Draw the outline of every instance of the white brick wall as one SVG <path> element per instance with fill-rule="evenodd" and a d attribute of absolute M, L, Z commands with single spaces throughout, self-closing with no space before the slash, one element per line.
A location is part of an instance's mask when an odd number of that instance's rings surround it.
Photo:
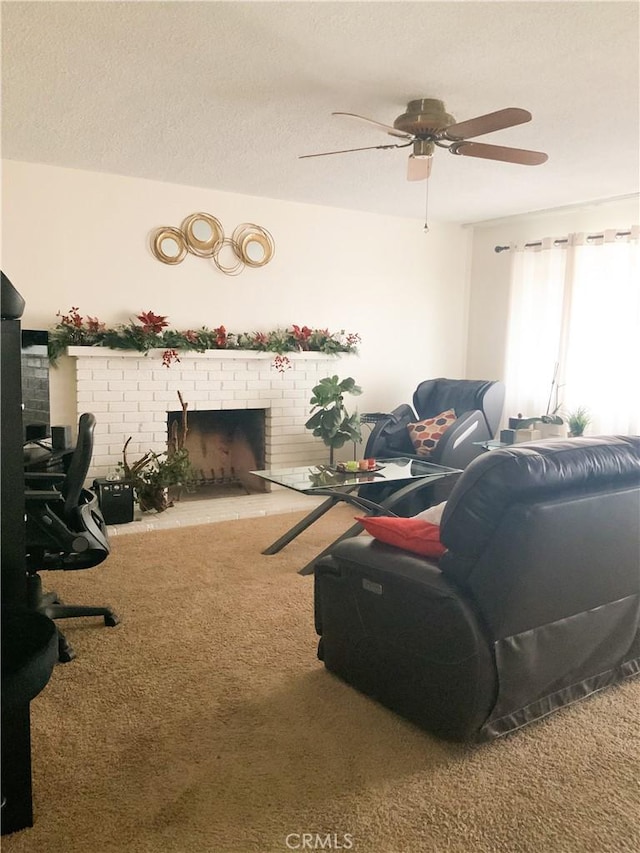
<path fill-rule="evenodd" d="M 176 390 L 181 392 L 191 411 L 265 408 L 265 468 L 273 468 L 327 463 L 329 450 L 303 426 L 310 413 L 311 388 L 323 377 L 337 372 L 336 357 L 317 353 L 289 354 L 293 368 L 280 374 L 272 365 L 274 354 L 268 353 L 213 350 L 205 353 L 180 353 L 180 360 L 167 368 L 162 367 L 162 351 L 152 351 L 145 356 L 135 352 L 106 350 L 101 348 L 71 347 L 67 353 L 76 359 L 77 413 L 94 412 L 97 420 L 94 454 L 88 480 L 114 473 L 127 438 L 132 435 L 127 454 L 131 462 L 149 450 L 160 453 L 167 447 L 166 412 L 181 410 Z"/>

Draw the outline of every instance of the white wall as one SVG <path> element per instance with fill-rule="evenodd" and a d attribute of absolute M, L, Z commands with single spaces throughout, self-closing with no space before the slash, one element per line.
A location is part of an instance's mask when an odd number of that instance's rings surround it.
<path fill-rule="evenodd" d="M 429 234 L 423 234 L 421 220 L 403 219 L 247 196 L 147 180 L 13 161 L 3 161 L 3 227 L 2 268 L 27 301 L 23 327 L 48 328 L 56 322 L 56 313 L 78 305 L 81 314 L 96 316 L 108 324 L 127 321 L 144 309 L 167 315 L 173 328 L 225 325 L 229 331 L 260 331 L 295 324 L 357 332 L 362 336 L 359 359 L 348 369 L 366 393 L 351 406 L 364 410 L 384 410 L 408 399 L 421 379 L 441 375 L 464 377 L 466 354 L 468 286 L 471 232 L 459 226 L 433 224 Z M 264 226 L 273 234 L 277 250 L 271 263 L 262 269 L 248 269 L 236 277 L 227 277 L 206 260 L 189 255 L 181 265 L 169 266 L 156 261 L 149 248 L 149 235 L 159 225 L 179 225 L 187 215 L 201 210 L 218 216 L 229 236 L 236 225 L 248 221 Z M 52 422 L 73 423 L 76 412 L 70 364 L 52 371 Z M 339 361 L 334 371 L 343 376 Z"/>
<path fill-rule="evenodd" d="M 504 379 L 504 370 L 511 257 L 509 252 L 495 253 L 495 246 L 533 242 L 546 237 L 562 237 L 574 232 L 602 233 L 602 229 L 625 229 L 640 221 L 640 210 L 637 198 L 589 204 L 578 207 L 509 218 L 498 222 L 478 223 L 473 228 L 472 258 L 470 288 L 469 325 L 466 372 L 467 378 L 483 378 Z"/>

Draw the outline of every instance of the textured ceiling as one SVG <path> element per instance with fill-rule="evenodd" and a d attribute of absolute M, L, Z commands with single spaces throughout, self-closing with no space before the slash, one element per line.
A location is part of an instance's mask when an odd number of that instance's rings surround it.
<path fill-rule="evenodd" d="M 411 98 L 439 97 L 458 121 L 512 105 L 532 111 L 533 122 L 482 137 L 481 141 L 547 151 L 550 160 L 542 166 L 528 167 L 449 155 L 445 150 L 436 150 L 429 200 L 431 220 L 470 222 L 638 192 L 639 162 L 638 2 L 397 2 L 2 2 L 3 157 L 134 176 L 247 194 L 420 218 L 425 207 L 425 184 L 406 182 L 406 150 L 366 151 L 309 160 L 297 160 L 299 154 L 394 142 L 378 129 L 330 114 L 332 110 L 352 111 L 391 124 Z"/>

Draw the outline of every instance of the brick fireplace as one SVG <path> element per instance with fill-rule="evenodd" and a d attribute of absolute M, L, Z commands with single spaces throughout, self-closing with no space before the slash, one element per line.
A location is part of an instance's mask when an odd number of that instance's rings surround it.
<path fill-rule="evenodd" d="M 264 410 L 264 463 L 266 468 L 321 464 L 328 460 L 328 449 L 303 426 L 309 416 L 311 390 L 324 376 L 345 372 L 344 366 L 337 368 L 337 357 L 314 352 L 289 354 L 291 368 L 280 374 L 272 365 L 275 354 L 249 351 L 213 350 L 202 353 L 180 353 L 180 360 L 167 368 L 162 365 L 162 351 L 152 351 L 145 355 L 135 352 L 86 347 L 69 347 L 68 354 L 76 361 L 77 415 L 90 410 L 97 417 L 93 458 L 88 480 L 113 475 L 122 457 L 122 448 L 128 437 L 132 437 L 127 453 L 129 461 L 137 459 L 147 451 L 161 452 L 166 450 L 168 414 L 180 409 L 177 392 L 181 392 L 190 412 L 232 410 Z M 354 356 L 342 355 L 341 362 Z"/>

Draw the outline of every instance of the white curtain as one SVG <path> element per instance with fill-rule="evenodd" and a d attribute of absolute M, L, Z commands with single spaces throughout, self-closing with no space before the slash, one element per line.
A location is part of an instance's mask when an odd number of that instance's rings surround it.
<path fill-rule="evenodd" d="M 586 408 L 592 418 L 586 434 L 640 434 L 640 251 L 638 229 L 634 228 L 629 236 L 617 239 L 616 232 L 606 232 L 603 238 L 593 240 L 582 234 L 570 235 L 565 244 L 545 239 L 540 247 L 515 251 L 513 255 L 505 379 L 507 391 L 505 415 L 530 417 L 552 412 L 559 402 L 561 416 L 580 407 Z M 551 385 L 555 374 L 558 385 L 550 400 Z"/>
<path fill-rule="evenodd" d="M 507 341 L 505 381 L 506 389 L 505 417 L 530 417 L 546 413 L 555 368 L 558 361 L 562 327 L 565 275 L 567 263 L 566 245 L 554 246 L 547 240 L 539 249 L 515 251 L 513 255 Z"/>

